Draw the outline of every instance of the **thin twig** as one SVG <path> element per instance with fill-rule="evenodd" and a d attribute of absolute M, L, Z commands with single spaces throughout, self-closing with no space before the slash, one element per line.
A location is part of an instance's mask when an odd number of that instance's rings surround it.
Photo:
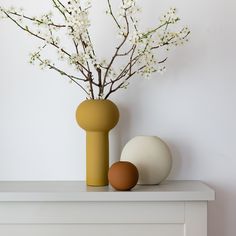
<path fill-rule="evenodd" d="M 127 56 L 134 48 L 135 47 L 137 46 L 135 44 L 133 45 L 132 46 L 127 52 L 123 53 L 118 53 L 117 56 Z"/>
<path fill-rule="evenodd" d="M 8 11 L 9 14 L 15 15 L 20 17 L 24 17 L 23 18 L 31 21 L 36 22 L 40 24 L 44 24 L 44 23 L 43 21 L 36 18 L 27 16 L 23 14 L 20 14 L 16 12 Z M 53 23 L 49 23 L 46 25 L 51 26 L 53 26 L 59 28 L 65 28 L 66 26 L 67 25 L 56 24 L 52 22 Z"/>
<path fill-rule="evenodd" d="M 47 42 L 47 40 L 43 37 L 39 35 L 38 35 L 30 30 L 29 29 L 28 27 L 24 27 L 20 24 L 5 11 L 3 11 L 6 16 L 11 20 L 20 28 L 24 31 L 27 32 L 33 36 L 43 41 Z M 71 57 L 71 54 L 69 53 L 65 50 L 61 48 L 56 44 L 52 42 L 49 42 L 49 44 L 60 50 L 69 57 Z M 89 72 L 87 68 L 82 64 L 78 62 L 77 63 L 78 65 L 88 72 Z"/>
<path fill-rule="evenodd" d="M 63 15 L 66 20 L 66 15 L 65 14 L 61 9 L 59 5 L 57 4 L 55 0 L 52 0 L 56 9 Z"/>
<path fill-rule="evenodd" d="M 114 89 L 110 89 L 110 90 L 105 97 L 105 99 L 109 99 L 108 98 L 111 94 L 115 92 L 119 89 L 123 87 L 121 86 L 124 86 L 125 83 L 137 73 L 146 67 L 146 65 L 145 65 L 141 67 L 137 70 L 132 73 L 123 81 L 115 88 Z"/>
<path fill-rule="evenodd" d="M 93 79 L 92 78 L 92 74 L 90 68 L 90 66 L 88 60 L 86 60 L 88 74 L 87 77 L 89 82 L 91 95 L 92 99 L 94 99 L 93 82 L 92 84 Z M 80 41 L 81 41 L 84 52 L 86 55 L 86 45 L 84 41 L 83 40 L 82 35 L 80 35 Z"/>
<path fill-rule="evenodd" d="M 47 67 L 50 69 L 52 69 L 56 71 L 62 75 L 67 77 L 73 82 L 77 85 L 78 85 L 88 96 L 89 94 L 86 90 L 81 84 L 76 81 L 77 80 L 86 82 L 86 80 L 70 75 L 65 72 L 61 70 L 55 66 L 51 64 L 47 64 Z M 37 58 L 42 64 L 43 62 L 43 60 L 39 58 Z"/>
<path fill-rule="evenodd" d="M 126 34 L 123 35 L 124 37 L 122 41 L 118 47 L 117 47 L 115 52 L 110 62 L 107 67 L 104 77 L 103 82 L 103 91 L 106 83 L 106 79 L 108 75 L 110 69 L 115 60 L 118 55 L 119 51 L 125 43 L 128 37 L 129 33 L 129 22 L 128 20 L 126 11 L 125 10 L 125 14 L 124 16 L 126 24 L 127 30 Z"/>
<path fill-rule="evenodd" d="M 107 1 L 109 8 L 109 12 L 112 17 L 114 20 L 119 29 L 121 29 L 121 27 L 119 23 L 118 22 L 118 21 L 115 16 L 113 12 L 112 7 L 110 1 L 111 0 L 107 0 Z"/>

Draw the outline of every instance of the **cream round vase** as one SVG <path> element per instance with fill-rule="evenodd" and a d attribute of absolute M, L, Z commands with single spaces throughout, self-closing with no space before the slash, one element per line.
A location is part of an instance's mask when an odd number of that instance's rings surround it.
<path fill-rule="evenodd" d="M 172 162 L 171 153 L 167 145 L 159 137 L 153 136 L 137 136 L 129 141 L 125 146 L 121 154 L 121 161 L 128 161 L 134 164 L 137 168 L 139 173 L 139 177 L 138 184 L 149 185 L 162 183 L 161 182 L 166 179 L 170 172 L 172 166 Z"/>

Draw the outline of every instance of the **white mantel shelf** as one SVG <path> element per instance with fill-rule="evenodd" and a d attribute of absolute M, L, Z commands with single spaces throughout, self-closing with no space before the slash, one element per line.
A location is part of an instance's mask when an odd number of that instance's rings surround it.
<path fill-rule="evenodd" d="M 0 202 L 54 202 L 82 202 L 86 201 L 91 202 L 95 201 L 98 202 L 114 202 L 118 201 L 120 202 L 135 201 L 140 202 L 145 201 L 210 201 L 215 199 L 215 191 L 205 184 L 199 181 L 171 180 L 170 181 L 166 181 L 159 185 L 154 185 L 144 186 L 138 185 L 131 191 L 114 191 L 112 187 L 109 186 L 105 187 L 88 187 L 84 181 L 0 181 Z"/>
<path fill-rule="evenodd" d="M 199 181 L 177 181 L 166 181 L 159 185 L 145 186 L 137 185 L 132 191 L 122 192 L 114 191 L 110 186 L 104 187 L 88 187 L 85 182 L 81 181 L 4 181 L 0 182 L 0 236 L 6 236 L 95 236 L 142 236 L 146 235 L 151 236 L 207 236 L 207 207 L 208 201 L 214 200 L 215 196 L 214 190 L 209 187 L 205 184 Z"/>

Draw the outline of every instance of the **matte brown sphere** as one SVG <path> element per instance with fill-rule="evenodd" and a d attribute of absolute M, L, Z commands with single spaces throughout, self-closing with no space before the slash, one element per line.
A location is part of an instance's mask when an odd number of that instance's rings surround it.
<path fill-rule="evenodd" d="M 124 161 L 120 161 L 115 163 L 110 167 L 108 174 L 108 178 L 110 183 L 114 189 L 121 191 L 126 191 L 130 190 L 137 184 L 139 176 L 138 171 L 135 165 L 130 162 Z"/>

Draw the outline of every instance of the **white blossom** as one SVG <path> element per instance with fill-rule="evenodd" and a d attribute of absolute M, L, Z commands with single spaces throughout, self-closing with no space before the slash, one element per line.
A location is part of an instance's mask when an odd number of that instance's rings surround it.
<path fill-rule="evenodd" d="M 84 78 L 79 81 L 85 81 L 84 91 L 86 91 L 87 97 L 93 98 L 92 93 L 96 91 L 93 86 L 99 86 L 99 92 L 96 97 L 100 99 L 108 96 L 119 88 L 127 89 L 129 82 L 129 78 L 138 73 L 145 78 L 150 78 L 154 72 L 163 73 L 166 69 L 163 58 L 159 58 L 159 49 L 171 50 L 172 46 L 177 46 L 181 45 L 188 40 L 189 29 L 185 27 L 179 29 L 176 27 L 180 19 L 176 14 L 176 8 L 171 8 L 159 19 L 159 23 L 155 27 L 147 29 L 141 29 L 138 17 L 141 11 L 140 7 L 137 4 L 137 0 L 121 0 L 117 9 L 112 4 L 112 0 L 103 0 L 108 2 L 108 8 L 106 12 L 113 20 L 116 26 L 120 42 L 115 48 L 115 54 L 113 54 L 107 59 L 98 57 L 89 32 L 91 24 L 89 16 L 89 11 L 92 6 L 91 0 L 69 0 L 61 5 L 57 1 L 53 1 L 55 11 L 44 14 L 38 17 L 25 15 L 23 9 L 17 9 L 11 6 L 9 9 L 0 7 L 0 18 L 8 18 L 23 30 L 43 41 L 43 46 L 38 47 L 36 51 L 30 54 L 29 62 L 32 64 L 38 64 L 42 69 L 47 68 L 55 70 L 64 76 L 68 77 L 70 82 L 73 82 L 73 78 L 77 78 L 78 74 Z M 58 60 L 63 63 L 71 65 L 76 72 L 74 76 L 69 75 L 61 68 L 57 68 L 51 60 L 42 57 L 50 47 L 56 51 Z M 54 18 L 55 12 L 60 14 L 62 18 L 61 22 L 54 22 Z M 68 46 L 72 44 L 73 50 Z M 106 95 L 106 89 L 108 89 L 108 95 Z M 70 41 L 69 44 L 64 38 Z M 109 35 L 104 35 L 104 37 L 109 37 Z M 118 59 L 122 63 L 117 63 Z M 101 86 L 101 79 L 103 84 Z"/>

